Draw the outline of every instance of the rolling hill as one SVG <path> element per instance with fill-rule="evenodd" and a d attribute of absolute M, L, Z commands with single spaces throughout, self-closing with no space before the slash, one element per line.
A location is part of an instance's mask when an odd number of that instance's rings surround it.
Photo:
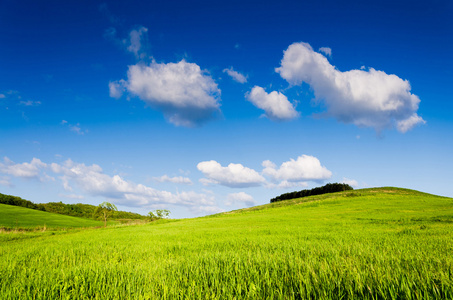
<path fill-rule="evenodd" d="M 0 294 L 6 299 L 34 297 L 38 299 L 62 298 L 143 299 L 403 299 L 453 299 L 453 199 L 399 188 L 377 188 L 342 192 L 285 201 L 195 219 L 165 220 L 142 225 L 73 232 L 60 236 L 45 236 L 33 239 L 12 241 L 0 244 Z"/>
<path fill-rule="evenodd" d="M 33 228 L 39 226 L 49 228 L 69 228 L 86 227 L 103 226 L 103 222 L 89 219 L 81 218 L 46 212 L 28 208 L 3 204 L 0 204 L 0 228 Z"/>

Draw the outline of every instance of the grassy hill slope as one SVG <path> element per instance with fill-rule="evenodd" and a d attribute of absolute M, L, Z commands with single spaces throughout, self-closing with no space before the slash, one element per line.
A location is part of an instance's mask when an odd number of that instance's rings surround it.
<path fill-rule="evenodd" d="M 0 204 L 0 227 L 9 228 L 33 228 L 39 226 L 50 228 L 65 228 L 86 227 L 103 226 L 103 222 L 87 219 L 57 214 L 21 207 L 3 204 Z"/>
<path fill-rule="evenodd" d="M 41 299 L 58 298 L 153 299 L 334 299 L 453 299 L 453 199 L 402 189 L 382 188 L 351 191 L 280 202 L 243 210 L 201 218 L 155 222 L 145 225 L 82 231 L 61 236 L 44 236 L 38 239 L 11 241 L 0 245 L 0 293 L 5 300 L 20 296 Z"/>

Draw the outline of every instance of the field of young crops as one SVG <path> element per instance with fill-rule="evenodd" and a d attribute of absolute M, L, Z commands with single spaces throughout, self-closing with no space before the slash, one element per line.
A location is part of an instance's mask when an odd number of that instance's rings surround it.
<path fill-rule="evenodd" d="M 383 188 L 353 191 L 280 202 L 254 208 L 201 218 L 178 220 L 164 220 L 143 225 L 90 229 L 53 236 L 45 235 L 27 238 L 27 233 L 17 233 L 17 238 L 0 243 L 0 299 L 290 299 L 453 299 L 453 199 L 434 196 L 404 189 Z"/>

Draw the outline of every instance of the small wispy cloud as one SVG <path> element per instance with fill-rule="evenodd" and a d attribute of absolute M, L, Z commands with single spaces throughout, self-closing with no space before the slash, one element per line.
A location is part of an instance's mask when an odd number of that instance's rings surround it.
<path fill-rule="evenodd" d="M 228 74 L 231 78 L 237 82 L 238 82 L 243 84 L 247 82 L 247 77 L 240 73 L 234 70 L 233 67 L 231 67 L 223 70 L 223 72 Z"/>
<path fill-rule="evenodd" d="M 19 104 L 25 106 L 38 106 L 42 104 L 40 101 L 26 100 L 28 101 L 20 101 Z"/>
<path fill-rule="evenodd" d="M 327 47 L 320 47 L 319 50 L 319 52 L 321 52 L 325 54 L 326 56 L 330 57 L 332 56 L 332 52 L 331 48 Z"/>
<path fill-rule="evenodd" d="M 64 120 L 62 120 L 60 124 L 66 126 L 70 129 L 70 131 L 74 132 L 79 135 L 84 135 L 84 134 L 89 132 L 90 131 L 86 129 L 82 129 L 80 126 L 80 123 L 75 124 L 75 125 L 68 123 L 68 121 Z"/>

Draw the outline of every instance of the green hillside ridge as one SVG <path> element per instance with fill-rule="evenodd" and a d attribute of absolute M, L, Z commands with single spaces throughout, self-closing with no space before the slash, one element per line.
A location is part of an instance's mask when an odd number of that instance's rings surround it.
<path fill-rule="evenodd" d="M 339 200 L 343 198 L 349 199 L 350 198 L 361 197 L 376 196 L 379 194 L 385 195 L 392 194 L 404 196 L 411 196 L 424 197 L 436 197 L 448 199 L 452 199 L 451 198 L 439 196 L 414 190 L 394 187 L 382 187 L 378 188 L 367 188 L 363 189 L 339 192 L 325 194 L 292 199 L 261 205 L 240 209 L 222 213 L 219 215 L 237 213 L 243 212 L 270 209 L 281 207 L 297 205 L 309 202 L 313 202 L 329 200 Z M 395 208 L 398 208 L 400 203 L 394 203 Z"/>
<path fill-rule="evenodd" d="M 79 203 L 75 204 L 66 204 L 61 202 L 57 202 L 41 203 L 36 204 L 28 200 L 26 200 L 16 196 L 6 195 L 0 193 L 0 204 L 5 204 L 28 208 L 43 211 L 65 215 L 84 218 L 99 220 L 101 219 L 101 216 L 96 213 L 97 206 L 86 204 Z M 112 211 L 109 216 L 110 219 L 121 219 L 128 220 L 147 219 L 147 217 L 136 213 L 121 211 Z"/>
<path fill-rule="evenodd" d="M 61 228 L 69 228 L 88 227 L 103 226 L 103 222 L 89 219 L 69 216 L 46 212 L 27 208 L 3 204 L 0 204 L 0 228 L 20 228 L 22 229 L 39 227 L 52 229 Z"/>
<path fill-rule="evenodd" d="M 0 244 L 0 293 L 4 299 L 28 298 L 43 299 L 65 298 L 134 299 L 400 299 L 453 299 L 453 199 L 410 190 L 386 187 L 342 192 L 285 201 L 195 219 L 165 220 L 134 226 L 105 228 L 68 233 L 63 236 L 43 236 L 39 238 L 8 241 Z"/>

